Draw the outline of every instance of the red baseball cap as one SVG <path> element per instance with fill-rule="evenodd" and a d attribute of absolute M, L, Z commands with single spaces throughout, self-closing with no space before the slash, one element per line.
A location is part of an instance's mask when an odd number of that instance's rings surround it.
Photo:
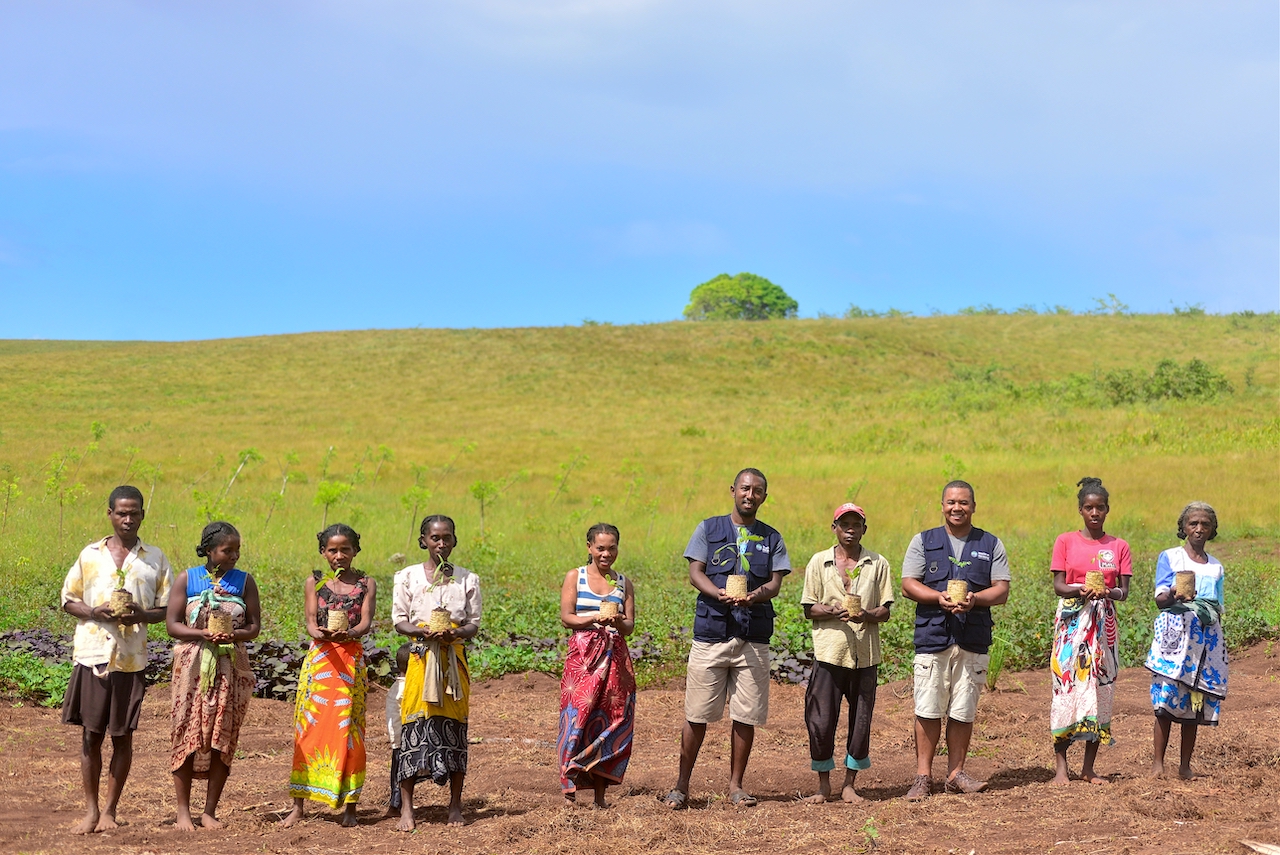
<path fill-rule="evenodd" d="M 833 522 L 837 521 L 843 516 L 849 513 L 855 513 L 865 521 L 867 517 L 866 512 L 859 506 L 851 502 L 840 505 L 835 511 L 833 517 Z"/>

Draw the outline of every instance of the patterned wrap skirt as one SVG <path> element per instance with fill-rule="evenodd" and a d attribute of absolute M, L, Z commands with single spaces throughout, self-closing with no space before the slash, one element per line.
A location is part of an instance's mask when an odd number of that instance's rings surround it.
<path fill-rule="evenodd" d="M 1050 718 L 1051 731 L 1056 745 L 1078 741 L 1098 742 L 1104 745 L 1112 744 L 1111 722 L 1115 683 L 1118 672 L 1118 629 L 1113 601 L 1109 599 L 1092 601 L 1075 597 L 1061 599 L 1056 615 L 1051 667 L 1053 693 Z"/>
<path fill-rule="evenodd" d="M 206 691 L 201 691 L 201 660 L 207 642 L 185 641 L 176 644 L 173 650 L 173 669 L 171 683 L 171 771 L 177 771 L 194 754 L 193 775 L 197 778 L 208 778 L 213 751 L 218 751 L 223 762 L 229 766 L 234 759 L 239 733 L 246 716 L 255 685 L 255 680 L 243 642 L 232 645 L 220 645 L 213 648 L 216 658 L 216 670 L 211 684 Z"/>
<path fill-rule="evenodd" d="M 366 772 L 365 730 L 367 677 L 361 641 L 313 641 L 300 672 L 295 711 L 295 746 L 289 789 L 291 797 L 309 799 L 335 808 L 359 802 Z"/>
<path fill-rule="evenodd" d="M 1217 725 L 1228 686 L 1228 658 L 1220 621 L 1215 619 L 1203 621 L 1197 611 L 1161 611 L 1156 617 L 1152 644 L 1145 665 L 1152 673 L 1151 699 L 1156 716 L 1188 724 Z"/>
<path fill-rule="evenodd" d="M 592 788 L 591 775 L 615 785 L 622 782 L 631 756 L 636 702 L 636 683 L 632 662 L 624 635 L 606 628 L 577 631 L 571 636 L 561 686 L 561 704 L 557 742 L 562 792 L 573 793 L 580 787 Z"/>
<path fill-rule="evenodd" d="M 466 774 L 468 759 L 468 727 L 470 678 L 462 640 L 452 642 L 452 654 L 457 659 L 458 693 L 456 697 L 447 691 L 440 692 L 439 703 L 430 703 L 424 697 L 427 678 L 442 682 L 441 675 L 427 675 L 428 659 L 436 669 L 447 656 L 429 657 L 421 645 L 415 645 L 406 671 L 401 709 L 402 728 L 398 762 L 394 777 L 397 783 L 428 778 L 438 785 L 447 784 L 454 773 Z"/>

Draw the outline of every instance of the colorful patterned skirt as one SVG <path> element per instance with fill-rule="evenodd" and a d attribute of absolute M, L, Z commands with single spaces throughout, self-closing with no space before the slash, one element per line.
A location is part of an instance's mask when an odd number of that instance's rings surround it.
<path fill-rule="evenodd" d="M 212 683 L 206 691 L 201 690 L 201 658 L 207 643 L 190 641 L 177 643 L 173 650 L 173 668 L 171 684 L 171 771 L 177 771 L 194 754 L 193 775 L 197 778 L 208 778 L 212 751 L 219 751 L 222 762 L 229 766 L 233 760 L 240 730 L 247 713 L 255 682 L 244 644 L 235 644 L 230 653 L 217 656 Z"/>
<path fill-rule="evenodd" d="M 1226 697 L 1228 680 L 1228 659 L 1220 622 L 1215 620 L 1203 623 L 1195 611 L 1176 612 L 1160 611 L 1155 620 L 1153 641 L 1145 665 L 1152 673 L 1151 699 L 1156 716 L 1187 724 L 1218 725 L 1222 701 Z"/>
<path fill-rule="evenodd" d="M 1111 722 L 1115 681 L 1118 671 L 1118 630 L 1114 605 L 1110 599 L 1089 601 L 1082 598 L 1062 598 L 1055 619 L 1055 631 L 1051 663 L 1053 693 L 1050 720 L 1051 729 L 1056 747 L 1075 741 L 1099 742 L 1105 745 L 1112 745 Z"/>
<path fill-rule="evenodd" d="M 428 656 L 416 645 L 406 671 L 401 709 L 402 727 L 398 763 L 394 776 L 396 783 L 428 778 L 438 785 L 447 784 L 454 773 L 466 774 L 468 759 L 468 727 L 470 680 L 463 642 L 455 639 L 451 648 L 457 664 L 458 693 L 456 697 L 445 691 L 440 692 L 440 703 L 429 703 L 424 697 Z M 440 667 L 440 659 L 448 659 L 447 654 L 432 659 L 433 667 Z"/>
<path fill-rule="evenodd" d="M 366 672 L 361 641 L 339 642 L 313 641 L 300 672 L 295 711 L 295 748 L 289 788 L 291 797 L 318 801 L 332 808 L 358 803 L 366 772 L 365 729 Z"/>
<path fill-rule="evenodd" d="M 561 688 L 561 705 L 557 746 L 559 754 L 562 792 L 572 793 L 592 786 L 591 775 L 615 785 L 622 782 L 631 755 L 636 697 L 636 680 L 626 640 L 620 633 L 606 629 L 577 631 L 570 637 Z"/>

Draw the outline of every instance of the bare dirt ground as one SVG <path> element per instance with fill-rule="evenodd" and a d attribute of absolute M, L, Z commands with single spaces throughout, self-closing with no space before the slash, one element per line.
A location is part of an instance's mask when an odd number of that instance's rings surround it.
<path fill-rule="evenodd" d="M 872 851 L 916 853 L 1243 853 L 1242 837 L 1280 844 L 1280 653 L 1263 644 L 1235 657 L 1222 727 L 1201 729 L 1195 780 L 1150 779 L 1151 721 L 1146 671 L 1131 668 L 1120 677 L 1114 726 L 1118 744 L 1100 752 L 1098 771 L 1113 781 L 1108 787 L 1075 782 L 1065 789 L 1051 786 L 1052 751 L 1047 729 L 1049 682 L 1045 672 L 1007 674 L 997 692 L 983 695 L 968 769 L 991 780 L 991 791 L 973 796 L 936 795 L 920 805 L 901 800 L 913 775 L 911 687 L 901 682 L 879 688 L 870 769 L 858 777 L 866 804 L 803 805 L 795 797 L 812 792 L 816 777 L 809 769 L 801 687 L 774 685 L 769 726 L 759 728 L 747 783 L 761 801 L 755 809 L 732 808 L 725 799 L 729 735 L 723 723 L 711 727 L 695 777 L 690 810 L 671 812 L 657 801 L 673 784 L 683 710 L 681 687 L 643 692 L 638 700 L 635 751 L 625 786 L 609 791 L 609 810 L 566 809 L 559 793 L 554 746 L 559 683 L 544 675 L 511 676 L 475 687 L 470 733 L 485 740 L 473 746 L 465 795 L 466 829 L 444 828 L 445 793 L 431 784 L 419 785 L 418 832 L 404 836 L 383 815 L 388 795 L 389 748 L 379 720 L 384 697 L 380 689 L 370 696 L 369 774 L 357 829 L 342 829 L 335 814 L 321 810 L 295 829 L 281 829 L 291 751 L 291 706 L 254 699 L 220 812 L 226 829 L 185 834 L 174 829 L 173 790 L 166 768 L 169 735 L 167 690 L 160 686 L 149 693 L 117 831 L 80 838 L 68 830 L 82 813 L 78 769 L 78 731 L 60 724 L 57 711 L 5 704 L 0 713 L 0 775 L 6 797 L 0 807 L 0 850 L 15 852 L 233 853 L 266 852 L 615 853 Z M 197 784 L 192 807 L 203 804 L 203 784 Z M 1176 728 L 1169 755 L 1176 767 Z M 1070 756 L 1078 770 L 1081 749 Z"/>

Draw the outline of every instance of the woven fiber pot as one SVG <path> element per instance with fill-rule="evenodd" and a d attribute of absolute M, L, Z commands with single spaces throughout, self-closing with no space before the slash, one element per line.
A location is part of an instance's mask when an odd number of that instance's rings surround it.
<path fill-rule="evenodd" d="M 332 632 L 346 632 L 350 627 L 349 617 L 346 612 L 342 610 L 332 609 L 327 611 L 326 628 Z"/>
<path fill-rule="evenodd" d="M 134 602 L 133 596 L 128 590 L 122 589 L 115 589 L 110 596 L 110 604 L 112 612 L 115 617 L 122 617 L 128 614 L 129 610 L 128 606 Z"/>
<path fill-rule="evenodd" d="M 207 625 L 208 630 L 216 634 L 230 634 L 233 630 L 233 619 L 231 614 L 220 608 L 211 610 L 208 616 Z"/>
<path fill-rule="evenodd" d="M 447 609 L 437 608 L 432 610 L 429 619 L 427 628 L 433 632 L 441 632 L 446 631 L 452 628 L 452 622 L 450 614 Z"/>
<path fill-rule="evenodd" d="M 725 589 L 727 596 L 735 598 L 745 598 L 748 593 L 746 576 L 734 574 L 727 577 L 725 585 Z"/>
<path fill-rule="evenodd" d="M 1174 589 L 1176 594 L 1187 599 L 1193 599 L 1196 595 L 1196 574 L 1192 571 L 1178 571 L 1175 575 L 1175 584 Z"/>
<path fill-rule="evenodd" d="M 947 586 L 947 597 L 954 603 L 958 603 L 962 602 L 966 599 L 968 592 L 968 583 L 964 580 L 953 579 L 948 581 Z"/>
<path fill-rule="evenodd" d="M 1104 575 L 1101 571 L 1090 570 L 1086 572 L 1084 589 L 1092 593 L 1102 594 L 1106 593 L 1107 588 Z"/>
<path fill-rule="evenodd" d="M 843 607 L 844 611 L 851 615 L 857 615 L 863 611 L 862 599 L 860 595 L 849 594 L 845 594 L 843 598 Z"/>
<path fill-rule="evenodd" d="M 610 618 L 618 616 L 620 612 L 618 603 L 611 601 L 604 601 L 600 603 L 599 617 L 604 618 Z"/>

